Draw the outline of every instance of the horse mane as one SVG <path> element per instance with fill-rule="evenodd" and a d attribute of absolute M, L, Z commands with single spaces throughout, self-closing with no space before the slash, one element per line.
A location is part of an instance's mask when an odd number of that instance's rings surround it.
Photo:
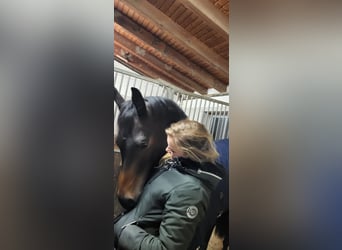
<path fill-rule="evenodd" d="M 174 122 L 187 118 L 187 117 L 183 110 L 172 100 L 167 98 L 154 96 L 150 96 L 144 98 L 149 115 L 153 118 L 157 118 L 159 123 L 163 121 L 168 125 Z M 119 118 L 119 123 L 121 119 L 122 120 L 128 120 L 132 119 L 138 115 L 131 100 L 128 100 L 123 103 L 121 107 Z"/>
<path fill-rule="evenodd" d="M 167 98 L 162 97 L 158 97 L 152 96 L 154 97 L 149 97 L 145 98 L 147 107 L 148 111 L 149 110 L 152 117 L 165 118 L 164 120 L 168 122 L 168 124 L 183 119 L 187 118 L 187 117 L 183 110 L 172 100 Z"/>

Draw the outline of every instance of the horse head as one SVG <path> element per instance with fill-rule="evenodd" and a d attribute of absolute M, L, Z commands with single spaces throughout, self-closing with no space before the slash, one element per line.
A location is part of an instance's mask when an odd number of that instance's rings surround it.
<path fill-rule="evenodd" d="M 118 119 L 118 133 L 116 138 L 116 142 L 120 150 L 121 156 L 121 165 L 118 176 L 117 189 L 117 194 L 119 201 L 124 208 L 129 209 L 135 205 L 144 185 L 149 177 L 153 168 L 158 165 L 159 160 L 165 153 L 165 149 L 167 144 L 165 130 L 170 124 L 179 120 L 187 118 L 185 114 L 178 105 L 171 100 L 160 97 L 151 97 L 143 98 L 139 90 L 135 88 L 131 88 L 132 94 L 132 100 L 125 101 L 125 100 L 114 87 L 114 99 L 118 106 L 120 111 Z"/>

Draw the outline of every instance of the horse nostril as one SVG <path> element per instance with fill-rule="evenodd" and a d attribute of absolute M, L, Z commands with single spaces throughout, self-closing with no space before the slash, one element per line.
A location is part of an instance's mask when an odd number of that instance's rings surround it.
<path fill-rule="evenodd" d="M 136 205 L 136 201 L 132 199 L 129 198 L 119 197 L 118 198 L 119 201 L 123 208 L 124 206 L 124 208 L 129 210 L 131 209 Z"/>

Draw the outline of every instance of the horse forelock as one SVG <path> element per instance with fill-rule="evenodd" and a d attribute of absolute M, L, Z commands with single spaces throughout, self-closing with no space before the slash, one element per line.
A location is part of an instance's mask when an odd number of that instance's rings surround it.
<path fill-rule="evenodd" d="M 122 104 L 121 108 L 120 113 L 118 117 L 118 124 L 120 129 L 124 127 L 131 126 L 133 125 L 134 121 L 134 119 L 137 115 L 137 113 L 131 101 L 126 101 Z"/>
<path fill-rule="evenodd" d="M 120 114 L 119 115 L 119 119 L 123 119 L 129 117 L 133 117 L 131 116 L 136 115 L 136 111 L 133 105 L 132 101 L 125 101 L 125 102 L 121 104 Z"/>

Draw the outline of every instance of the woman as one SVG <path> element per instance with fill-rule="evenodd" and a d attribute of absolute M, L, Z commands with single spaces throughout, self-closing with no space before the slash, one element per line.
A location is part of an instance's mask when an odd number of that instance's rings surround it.
<path fill-rule="evenodd" d="M 211 193 L 221 179 L 220 175 L 222 175 L 221 169 L 214 164 L 218 154 L 213 143 L 213 139 L 204 126 L 196 121 L 187 120 L 183 120 L 173 124 L 165 130 L 167 135 L 167 146 L 166 151 L 169 157 L 163 160 L 157 171 L 146 184 L 136 207 L 122 216 L 114 225 L 114 229 L 115 243 L 120 250 L 123 249 L 131 250 L 136 249 L 145 250 L 176 250 L 197 249 L 198 245 L 194 239 L 197 227 L 204 216 L 206 211 Z"/>

